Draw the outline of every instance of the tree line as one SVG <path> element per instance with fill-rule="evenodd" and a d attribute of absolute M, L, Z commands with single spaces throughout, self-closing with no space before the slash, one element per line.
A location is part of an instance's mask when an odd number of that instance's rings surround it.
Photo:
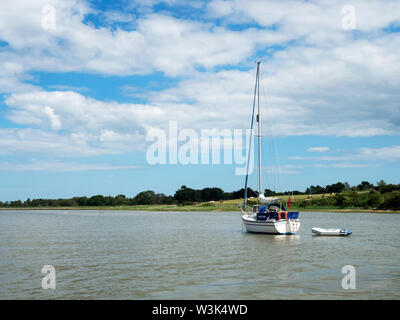
<path fill-rule="evenodd" d="M 318 185 L 308 187 L 305 192 L 308 196 L 308 198 L 297 202 L 292 205 L 302 208 L 350 208 L 371 209 L 394 210 L 400 210 L 400 184 L 387 184 L 385 181 L 381 180 L 375 185 L 367 181 L 362 181 L 359 185 L 351 186 L 346 182 L 344 183 L 340 182 L 322 187 Z M 295 190 L 294 192 L 285 192 L 285 194 L 302 194 Z M 322 197 L 312 197 L 313 194 L 323 194 Z M 328 194 L 329 196 L 323 196 Z"/>
<path fill-rule="evenodd" d="M 296 203 L 296 206 L 302 208 L 349 208 L 372 209 L 395 210 L 400 210 L 400 190 L 396 190 L 388 192 L 382 193 L 374 189 L 364 192 L 360 192 L 356 190 L 347 190 L 332 196 L 306 199 Z"/>
<path fill-rule="evenodd" d="M 169 196 L 162 193 L 156 193 L 152 190 L 143 191 L 131 198 L 121 194 L 114 197 L 112 196 L 95 195 L 91 197 L 82 196 L 64 199 L 28 199 L 24 201 L 19 200 L 13 201 L 0 202 L 0 207 L 72 207 L 103 206 L 144 205 L 182 204 L 191 204 L 195 202 L 215 201 L 237 199 L 242 198 L 244 194 L 244 188 L 231 192 L 225 192 L 220 188 L 206 188 L 198 190 L 182 186 L 173 196 Z M 259 194 L 248 187 L 248 193 L 249 197 L 255 197 Z"/>
<path fill-rule="evenodd" d="M 148 205 L 176 204 L 180 205 L 193 204 L 199 202 L 231 200 L 244 198 L 244 188 L 230 192 L 226 192 L 217 187 L 212 188 L 194 189 L 184 185 L 177 190 L 173 196 L 169 196 L 162 193 L 156 193 L 151 190 L 144 191 L 131 198 L 121 194 L 116 196 L 109 196 L 97 195 L 90 197 L 84 196 L 65 199 L 34 199 L 0 202 L 0 207 L 72 207 Z M 339 182 L 322 187 L 318 185 L 308 187 L 303 193 L 297 190 L 281 192 L 277 192 L 269 189 L 264 190 L 264 196 L 300 195 L 305 193 L 309 198 L 292 204 L 304 208 L 309 207 L 351 207 L 400 210 L 400 184 L 388 184 L 381 180 L 375 186 L 367 181 L 362 181 L 359 185 L 351 186 L 346 182 Z M 258 197 L 258 192 L 248 187 L 247 193 L 248 197 Z M 332 195 L 315 198 L 312 197 L 313 194 L 328 194 Z"/>

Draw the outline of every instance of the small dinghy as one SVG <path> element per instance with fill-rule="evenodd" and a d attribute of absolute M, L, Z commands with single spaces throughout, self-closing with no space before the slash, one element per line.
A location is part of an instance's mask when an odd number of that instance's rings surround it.
<path fill-rule="evenodd" d="M 347 236 L 351 234 L 352 234 L 352 232 L 346 229 L 332 229 L 316 228 L 312 228 L 312 232 L 315 234 L 323 236 Z"/>

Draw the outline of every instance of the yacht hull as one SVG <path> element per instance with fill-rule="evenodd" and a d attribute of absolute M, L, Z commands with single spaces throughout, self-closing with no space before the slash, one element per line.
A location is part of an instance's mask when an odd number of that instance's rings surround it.
<path fill-rule="evenodd" d="M 274 234 L 295 234 L 299 230 L 300 224 L 300 219 L 283 219 L 279 220 L 271 219 L 265 221 L 261 221 L 257 220 L 255 215 L 248 215 L 244 214 L 246 215 L 242 215 L 242 221 L 245 228 L 247 232 L 255 233 Z"/>

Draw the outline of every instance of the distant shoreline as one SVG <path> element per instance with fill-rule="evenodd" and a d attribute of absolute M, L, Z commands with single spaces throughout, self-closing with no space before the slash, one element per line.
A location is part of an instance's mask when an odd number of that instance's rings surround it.
<path fill-rule="evenodd" d="M 56 211 L 61 210 L 101 210 L 124 211 L 144 211 L 185 212 L 236 212 L 240 212 L 239 208 L 235 206 L 210 205 L 206 204 L 181 206 L 175 205 L 148 205 L 126 206 L 100 206 L 64 207 L 8 207 L 10 208 L 1 207 L 0 210 L 54 210 Z M 324 211 L 325 212 L 338 212 L 363 213 L 361 212 L 370 213 L 400 213 L 398 210 L 376 210 L 372 209 L 338 208 L 299 208 L 290 208 L 289 211 L 312 212 Z"/>
<path fill-rule="evenodd" d="M 244 189 L 225 193 L 221 188 L 213 188 L 193 189 L 182 185 L 173 196 L 157 193 L 151 190 L 143 191 L 132 197 L 128 197 L 122 194 L 111 196 L 95 195 L 90 197 L 84 196 L 77 196 L 70 198 L 49 199 L 45 198 L 31 199 L 0 202 L 0 209 L 63 210 L 132 210 L 155 211 L 238 211 L 243 202 Z M 400 213 L 400 184 L 387 184 L 382 180 L 375 186 L 365 180 L 357 186 L 350 187 L 349 183 L 338 183 L 324 187 L 319 186 L 307 188 L 305 194 L 298 191 L 279 193 L 269 189 L 265 189 L 264 196 L 271 199 L 280 198 L 284 205 L 289 204 L 292 211 L 313 211 L 360 212 L 389 213 Z M 258 193 L 248 187 L 247 200 L 247 205 L 251 206 L 259 203 L 258 198 Z"/>

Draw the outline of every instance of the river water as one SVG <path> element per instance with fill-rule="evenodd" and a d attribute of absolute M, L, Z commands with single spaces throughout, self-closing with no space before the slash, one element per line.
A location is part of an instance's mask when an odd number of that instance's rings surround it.
<path fill-rule="evenodd" d="M 33 211 L 1 210 L 0 215 L 0 299 L 400 299 L 400 214 L 304 212 L 300 214 L 302 225 L 297 235 L 266 235 L 245 233 L 241 226 L 240 212 L 150 212 L 128 211 L 86 211 L 82 210 L 58 211 Z M 312 235 L 311 228 L 316 226 L 329 228 L 344 227 L 354 232 L 350 237 L 324 237 Z M 43 265 L 52 265 L 55 269 L 56 289 L 42 289 Z M 347 275 L 341 271 L 345 265 L 355 266 L 355 289 L 342 289 L 342 279 Z"/>

